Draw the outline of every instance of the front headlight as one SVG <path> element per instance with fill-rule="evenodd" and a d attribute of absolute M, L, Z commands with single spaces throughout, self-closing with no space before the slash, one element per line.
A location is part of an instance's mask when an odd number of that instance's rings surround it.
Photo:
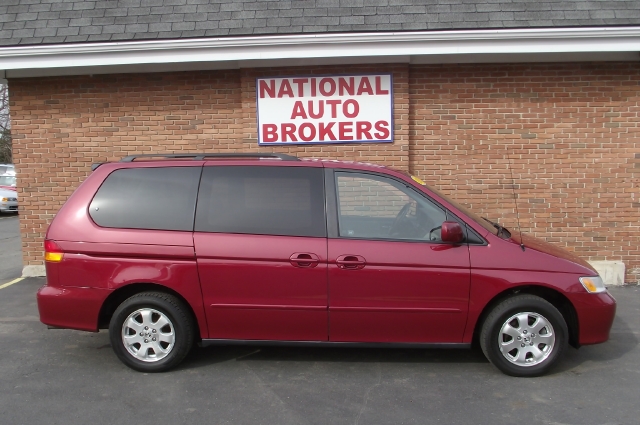
<path fill-rule="evenodd" d="M 589 277 L 580 277 L 579 279 L 584 288 L 590 293 L 597 293 L 606 292 L 606 288 L 600 276 L 591 276 Z"/>

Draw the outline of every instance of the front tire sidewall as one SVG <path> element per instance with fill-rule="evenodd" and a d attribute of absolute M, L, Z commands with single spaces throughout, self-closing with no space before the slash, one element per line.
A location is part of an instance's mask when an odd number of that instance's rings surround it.
<path fill-rule="evenodd" d="M 511 376 L 526 377 L 540 376 L 555 366 L 562 356 L 568 344 L 568 329 L 563 316 L 554 306 L 545 300 L 536 296 L 522 295 L 507 299 L 494 308 L 483 324 L 480 341 L 483 352 L 490 362 L 504 373 Z M 551 354 L 539 364 L 532 366 L 519 366 L 506 359 L 500 350 L 498 342 L 502 326 L 511 316 L 525 312 L 533 312 L 541 315 L 549 321 L 554 330 L 556 339 Z"/>
<path fill-rule="evenodd" d="M 141 294 L 132 297 L 123 302 L 116 310 L 110 322 L 109 335 L 112 347 L 118 358 L 126 365 L 135 370 L 143 372 L 161 372 L 171 369 L 181 362 L 191 348 L 193 337 L 191 327 L 183 308 L 175 298 L 164 294 Z M 132 312 L 144 308 L 156 309 L 166 315 L 173 325 L 175 336 L 175 343 L 170 353 L 162 359 L 154 362 L 145 362 L 135 358 L 128 352 L 122 340 L 122 329 L 124 322 Z"/>

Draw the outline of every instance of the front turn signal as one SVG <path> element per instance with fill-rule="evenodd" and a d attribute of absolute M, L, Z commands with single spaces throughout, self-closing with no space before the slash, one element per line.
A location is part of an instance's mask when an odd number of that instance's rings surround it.
<path fill-rule="evenodd" d="M 45 261 L 52 262 L 61 262 L 63 258 L 63 250 L 54 241 L 50 240 L 45 240 L 44 244 L 45 256 Z"/>
<path fill-rule="evenodd" d="M 589 277 L 582 277 L 579 279 L 581 283 L 586 290 L 591 293 L 598 293 L 605 292 L 606 288 L 600 276 L 593 276 Z"/>

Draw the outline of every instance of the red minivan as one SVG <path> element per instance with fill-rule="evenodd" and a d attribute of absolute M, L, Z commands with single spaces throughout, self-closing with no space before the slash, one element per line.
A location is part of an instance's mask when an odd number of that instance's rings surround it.
<path fill-rule="evenodd" d="M 145 372 L 164 371 L 181 363 L 194 344 L 285 344 L 443 348 L 465 348 L 477 342 L 491 363 L 510 376 L 537 376 L 554 366 L 570 343 L 574 347 L 607 341 L 617 305 L 595 270 L 586 261 L 543 241 L 515 233 L 472 212 L 425 185 L 420 179 L 379 165 L 329 160 L 303 160 L 283 154 L 179 154 L 130 156 L 117 163 L 100 164 L 65 203 L 49 227 L 45 242 L 47 282 L 37 293 L 41 321 L 51 327 L 94 331 L 108 327 L 114 352 L 128 367 Z"/>

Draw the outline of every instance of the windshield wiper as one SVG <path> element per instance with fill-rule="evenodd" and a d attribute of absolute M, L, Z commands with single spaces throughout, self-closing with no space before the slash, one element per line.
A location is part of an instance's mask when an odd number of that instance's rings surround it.
<path fill-rule="evenodd" d="M 491 225 L 497 229 L 497 236 L 499 236 L 500 237 L 503 233 L 505 237 L 509 237 L 511 236 L 511 232 L 503 226 L 495 222 L 493 222 L 485 217 L 482 217 L 485 221 L 489 222 Z"/>

